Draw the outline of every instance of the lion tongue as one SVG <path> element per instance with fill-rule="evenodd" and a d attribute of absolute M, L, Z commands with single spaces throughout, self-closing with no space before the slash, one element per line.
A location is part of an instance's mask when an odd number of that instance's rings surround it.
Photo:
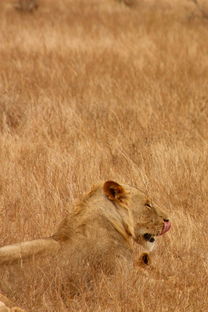
<path fill-rule="evenodd" d="M 168 232 L 171 226 L 171 224 L 169 220 L 168 222 L 164 222 L 164 225 L 162 230 L 160 234 L 161 235 L 167 232 L 167 230 Z"/>

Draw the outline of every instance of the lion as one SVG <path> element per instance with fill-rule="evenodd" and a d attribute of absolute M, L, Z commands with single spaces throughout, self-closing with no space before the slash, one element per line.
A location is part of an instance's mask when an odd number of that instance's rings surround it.
<path fill-rule="evenodd" d="M 52 236 L 35 240 L 28 241 L 6 246 L 0 248 L 0 264 L 4 264 L 16 262 L 31 257 L 39 257 L 42 255 L 56 255 L 62 253 L 68 266 L 72 258 L 77 259 L 77 263 L 83 264 L 85 261 L 89 265 L 95 254 L 97 259 L 102 259 L 102 261 L 109 261 L 114 266 L 118 262 L 132 263 L 133 242 L 140 244 L 149 252 L 154 248 L 156 239 L 161 235 L 169 231 L 171 224 L 167 215 L 154 205 L 144 192 L 134 187 L 127 185 L 122 185 L 113 181 L 107 181 L 96 186 L 76 204 L 65 219 L 60 224 L 57 230 Z M 145 257 L 143 262 L 147 261 L 147 257 Z"/>

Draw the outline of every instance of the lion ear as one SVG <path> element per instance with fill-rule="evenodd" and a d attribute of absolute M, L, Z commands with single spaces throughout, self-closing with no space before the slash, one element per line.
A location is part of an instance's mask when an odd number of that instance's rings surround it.
<path fill-rule="evenodd" d="M 117 183 L 113 181 L 109 181 L 105 182 L 103 187 L 104 193 L 108 198 L 108 199 L 113 201 L 116 200 L 121 200 L 126 197 L 124 188 L 120 185 Z"/>

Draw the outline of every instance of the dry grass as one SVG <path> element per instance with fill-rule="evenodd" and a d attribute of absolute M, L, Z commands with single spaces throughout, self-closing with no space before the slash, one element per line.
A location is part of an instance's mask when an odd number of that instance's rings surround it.
<path fill-rule="evenodd" d="M 193 17 L 194 8 L 190 3 L 186 8 L 177 2 L 169 8 L 167 0 L 162 7 L 143 2 L 131 8 L 112 0 L 64 0 L 56 1 L 42 0 L 39 9 L 32 14 L 20 14 L 1 1 L 0 6 L 0 181 L 0 244 L 3 245 L 29 239 L 50 235 L 65 215 L 72 202 L 97 181 L 110 179 L 135 185 L 148 190 L 152 196 L 170 215 L 173 225 L 171 232 L 159 239 L 158 247 L 151 260 L 158 273 L 151 270 L 135 272 L 130 276 L 121 275 L 113 278 L 102 276 L 95 289 L 88 289 L 84 283 L 79 296 L 69 300 L 63 274 L 57 270 L 50 288 L 44 287 L 49 278 L 43 271 L 40 285 L 34 273 L 20 286 L 7 292 L 17 303 L 30 311 L 88 311 L 183 312 L 208 311 L 208 242 L 206 234 L 207 227 L 208 167 L 208 99 L 207 88 L 208 66 L 208 24 L 202 19 Z M 65 296 L 68 300 L 63 300 L 63 288 Z M 22 290 L 24 295 L 18 296 Z"/>

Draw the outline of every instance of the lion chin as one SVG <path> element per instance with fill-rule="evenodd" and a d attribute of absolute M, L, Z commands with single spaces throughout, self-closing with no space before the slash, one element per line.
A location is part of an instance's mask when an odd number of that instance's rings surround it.
<path fill-rule="evenodd" d="M 29 257 L 54 254 L 64 253 L 66 261 L 71 262 L 70 250 L 75 250 L 76 257 L 80 259 L 89 263 L 89 255 L 99 257 L 105 260 L 110 259 L 111 263 L 115 264 L 117 260 L 125 259 L 125 261 L 132 262 L 133 241 L 141 245 L 148 250 L 152 250 L 155 244 L 155 239 L 169 231 L 171 224 L 168 217 L 156 206 L 152 202 L 145 193 L 135 187 L 127 185 L 119 184 L 113 181 L 107 181 L 96 186 L 73 207 L 66 218 L 62 221 L 57 230 L 51 237 L 28 241 L 17 244 L 6 246 L 0 248 L 0 264 L 14 262 Z"/>

